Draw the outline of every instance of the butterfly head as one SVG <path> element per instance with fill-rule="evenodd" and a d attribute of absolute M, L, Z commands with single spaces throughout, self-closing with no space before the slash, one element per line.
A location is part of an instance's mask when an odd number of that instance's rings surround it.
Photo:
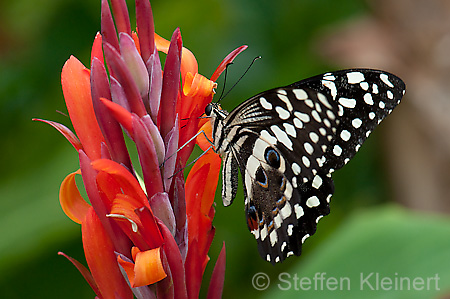
<path fill-rule="evenodd" d="M 222 109 L 219 103 L 210 103 L 206 106 L 205 111 L 205 115 L 210 118 L 215 119 L 223 120 L 228 114 L 228 112 Z"/>

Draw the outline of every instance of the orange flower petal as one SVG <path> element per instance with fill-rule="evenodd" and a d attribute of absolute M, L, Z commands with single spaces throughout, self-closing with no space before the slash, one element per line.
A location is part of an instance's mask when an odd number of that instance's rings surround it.
<path fill-rule="evenodd" d="M 160 247 L 157 248 L 138 253 L 136 255 L 134 273 L 135 271 L 134 284 L 131 286 L 136 287 L 143 286 L 155 283 L 163 279 L 167 276 L 163 268 L 162 263 L 160 252 Z"/>
<path fill-rule="evenodd" d="M 99 159 L 92 162 L 92 165 L 94 169 L 99 171 L 103 171 L 113 176 L 115 180 L 119 183 L 122 189 L 123 193 L 133 198 L 141 201 L 142 205 L 149 208 L 149 204 L 146 196 L 139 183 L 135 177 L 123 166 L 111 160 L 107 159 Z"/>
<path fill-rule="evenodd" d="M 116 214 L 121 215 L 132 221 L 136 223 L 140 223 L 140 218 L 136 215 L 135 210 L 143 206 L 141 201 L 131 197 L 124 194 L 117 194 L 115 199 L 111 208 L 111 214 Z"/>
<path fill-rule="evenodd" d="M 135 264 L 131 262 L 124 260 L 120 255 L 117 257 L 117 261 L 126 273 L 127 276 L 131 286 L 134 286 L 134 281 L 135 275 L 134 268 Z"/>
<path fill-rule="evenodd" d="M 198 144 L 203 151 L 207 150 L 211 145 L 211 144 L 206 138 L 204 134 L 200 134 L 196 139 L 197 144 Z M 203 125 L 200 127 L 199 131 L 201 131 L 203 130 L 210 141 L 212 141 L 212 127 L 210 122 L 209 119 L 203 119 L 206 120 Z"/>
<path fill-rule="evenodd" d="M 185 96 L 194 97 L 205 97 L 209 96 L 214 93 L 214 89 L 218 84 L 197 73 L 194 74 L 190 72 L 187 72 L 184 79 L 183 92 Z"/>
<path fill-rule="evenodd" d="M 133 31 L 132 34 L 132 39 L 133 39 L 136 46 L 137 50 L 139 53 L 140 55 L 141 53 L 139 39 L 137 33 Z M 145 64 L 145 61 L 144 62 Z"/>
<path fill-rule="evenodd" d="M 84 200 L 79 191 L 75 181 L 75 174 L 81 174 L 80 170 L 67 175 L 61 185 L 59 194 L 60 202 L 62 208 L 64 212 L 69 218 L 75 222 L 80 224 L 84 221 L 86 214 L 91 206 Z"/>
<path fill-rule="evenodd" d="M 202 214 L 208 215 L 214 199 L 220 170 L 221 160 L 219 155 L 210 150 L 197 161 L 191 169 L 186 180 L 186 196 L 187 214 L 192 214 L 189 212 L 193 209 L 198 209 L 199 204 Z M 205 168 L 208 168 L 207 172 Z"/>
<path fill-rule="evenodd" d="M 76 133 L 83 146 L 84 150 L 90 159 L 94 160 L 101 158 L 101 144 L 105 142 L 95 116 L 91 97 L 90 78 L 90 71 L 77 59 L 72 55 L 66 62 L 62 70 L 61 76 L 61 80 L 63 92 L 70 118 Z"/>
<path fill-rule="evenodd" d="M 91 63 L 94 58 L 98 58 L 99 60 L 103 62 L 103 56 L 102 41 L 102 37 L 100 33 L 97 33 L 95 37 L 91 52 Z"/>
<path fill-rule="evenodd" d="M 184 47 L 182 48 L 181 67 L 180 66 L 181 73 L 181 77 L 184 80 L 185 77 L 188 72 L 194 74 L 198 73 L 198 66 L 197 61 L 193 53 L 188 49 Z M 155 33 L 155 43 L 158 51 L 165 52 L 167 55 L 170 43 L 170 42 L 162 37 Z"/>
<path fill-rule="evenodd" d="M 82 234 L 83 246 L 87 262 L 90 270 L 101 293 L 101 298 L 133 298 L 132 293 L 120 270 L 118 265 L 114 246 L 111 240 L 107 234 L 93 208 L 90 208 L 82 225 Z"/>

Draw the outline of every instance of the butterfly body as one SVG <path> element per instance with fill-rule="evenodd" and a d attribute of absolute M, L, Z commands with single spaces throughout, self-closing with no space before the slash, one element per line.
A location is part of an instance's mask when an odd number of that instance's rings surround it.
<path fill-rule="evenodd" d="M 329 202 L 335 188 L 330 174 L 345 165 L 355 154 L 369 134 L 399 102 L 405 91 L 405 85 L 398 77 L 382 71 L 365 69 L 353 69 L 319 75 L 290 85 L 265 91 L 243 102 L 229 113 L 221 109 L 218 103 L 210 103 L 205 110 L 211 121 L 213 141 L 216 152 L 220 154 L 223 162 L 223 170 L 222 199 L 225 206 L 230 205 L 236 196 L 238 181 L 238 169 L 240 170 L 244 186 L 245 208 L 248 228 L 257 240 L 259 252 L 262 257 L 273 264 L 282 261 L 291 255 L 300 255 L 303 242 L 315 232 L 318 221 L 329 212 Z"/>

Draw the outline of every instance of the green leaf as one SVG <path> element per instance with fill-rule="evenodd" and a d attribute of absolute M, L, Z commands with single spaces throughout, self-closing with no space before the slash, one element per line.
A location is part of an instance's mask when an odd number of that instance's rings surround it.
<path fill-rule="evenodd" d="M 310 256 L 308 260 L 271 279 L 270 289 L 262 293 L 264 298 L 291 298 L 295 297 L 310 298 L 432 298 L 441 297 L 450 292 L 450 218 L 415 212 L 396 206 L 389 205 L 368 211 L 360 211 L 352 216 L 328 239 L 320 244 Z"/>

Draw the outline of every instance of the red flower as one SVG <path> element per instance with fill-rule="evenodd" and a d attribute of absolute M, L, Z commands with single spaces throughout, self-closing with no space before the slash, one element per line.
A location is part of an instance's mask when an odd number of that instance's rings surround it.
<path fill-rule="evenodd" d="M 68 217 L 81 225 L 84 250 L 89 270 L 80 263 L 63 254 L 76 266 L 100 298 L 150 298 L 158 297 L 193 298 L 198 297 L 205 268 L 209 260 L 208 252 L 215 233 L 212 224 L 215 211 L 212 205 L 219 175 L 220 157 L 211 150 L 196 161 L 185 182 L 182 171 L 196 141 L 181 147 L 201 129 L 210 135 L 210 124 L 200 119 L 207 104 L 212 101 L 216 80 L 225 68 L 246 46 L 236 49 L 225 58 L 210 80 L 199 74 L 196 59 L 190 51 L 183 47 L 179 29 L 175 30 L 170 42 L 155 34 L 150 3 L 145 0 L 136 0 L 137 34 L 132 32 L 125 0 L 112 0 L 113 19 L 107 0 L 102 0 L 102 29 L 93 42 L 90 70 L 74 57 L 69 57 L 62 70 L 61 79 L 64 96 L 71 121 L 76 135 L 63 125 L 51 121 L 41 120 L 53 126 L 65 136 L 79 153 L 80 169 L 65 177 L 60 189 L 61 206 Z M 208 297 L 221 297 L 225 268 L 225 247 L 223 247 L 212 275 Z M 133 141 L 138 153 L 139 165 L 132 164 L 123 134 L 122 127 Z M 75 175 L 81 175 L 89 204 L 82 197 L 75 181 Z M 158 50 L 167 53 L 163 72 L 161 67 Z M 197 143 L 203 148 L 205 141 L 198 137 Z"/>

